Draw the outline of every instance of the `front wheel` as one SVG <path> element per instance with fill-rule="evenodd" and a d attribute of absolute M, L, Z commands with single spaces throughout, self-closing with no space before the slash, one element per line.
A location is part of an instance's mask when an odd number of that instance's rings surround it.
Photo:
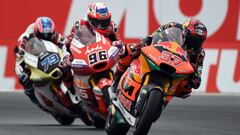
<path fill-rule="evenodd" d="M 82 107 L 82 109 L 79 113 L 79 117 L 84 124 L 88 126 L 92 126 L 92 123 L 88 115 L 87 111 L 85 111 Z"/>
<path fill-rule="evenodd" d="M 107 122 L 103 119 L 99 117 L 93 116 L 93 126 L 97 128 L 103 129 L 105 126 L 105 122 Z"/>
<path fill-rule="evenodd" d="M 125 122 L 121 122 L 119 121 L 124 121 L 124 120 L 120 113 L 116 110 L 115 114 L 113 114 L 115 115 L 111 114 L 111 109 L 106 119 L 106 123 L 105 127 L 107 135 L 126 135 L 129 129 L 130 129 L 130 125 Z M 113 107 L 112 105 L 111 107 Z"/>
<path fill-rule="evenodd" d="M 133 135 L 147 135 L 150 129 L 152 124 L 160 115 L 162 110 L 162 106 L 163 98 L 162 93 L 161 91 L 156 89 L 157 90 L 151 90 L 148 97 L 145 102 L 144 106 L 139 116 L 137 116 L 136 122 L 134 127 L 133 130 Z"/>
<path fill-rule="evenodd" d="M 57 114 L 52 113 L 52 115 L 55 119 L 57 121 L 62 125 L 70 125 L 74 122 L 75 118 L 70 116 L 65 116 Z"/>

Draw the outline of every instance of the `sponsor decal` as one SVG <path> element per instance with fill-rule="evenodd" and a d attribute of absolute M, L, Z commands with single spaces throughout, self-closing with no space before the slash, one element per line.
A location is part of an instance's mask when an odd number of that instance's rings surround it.
<path fill-rule="evenodd" d="M 172 52 L 179 54 L 185 57 L 186 60 L 187 58 L 185 51 L 180 47 L 180 46 L 175 43 L 167 43 L 163 44 L 159 43 L 159 44 L 154 45 L 155 47 L 160 46 L 171 51 Z"/>
<path fill-rule="evenodd" d="M 143 75 L 141 71 L 141 63 L 140 59 L 138 59 L 134 60 L 134 61 L 131 65 L 130 72 L 131 72 L 137 75 L 141 78 L 143 77 Z"/>
<path fill-rule="evenodd" d="M 91 53 L 95 51 L 103 49 L 103 47 L 101 45 L 97 44 L 97 46 L 95 48 L 91 47 L 91 49 L 88 45 L 85 53 L 86 55 Z"/>
<path fill-rule="evenodd" d="M 120 101 L 119 100 L 118 98 L 117 101 L 113 100 L 113 104 L 120 110 L 123 115 L 125 119 L 130 125 L 134 126 L 136 121 L 136 118 L 128 112 L 126 110 L 122 105 Z"/>
<path fill-rule="evenodd" d="M 118 98 L 126 109 L 127 109 L 129 112 L 132 104 L 132 102 L 125 97 L 121 92 L 120 93 L 119 91 Z"/>

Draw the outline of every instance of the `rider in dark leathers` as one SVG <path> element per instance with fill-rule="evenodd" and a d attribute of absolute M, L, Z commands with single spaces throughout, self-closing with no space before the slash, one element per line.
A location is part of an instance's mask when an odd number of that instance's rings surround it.
<path fill-rule="evenodd" d="M 116 91 L 120 78 L 130 65 L 133 60 L 133 59 L 138 57 L 141 51 L 141 48 L 147 45 L 154 44 L 155 44 L 162 41 L 168 41 L 168 40 L 164 34 L 166 34 L 169 29 L 169 32 L 172 28 L 176 28 L 180 30 L 181 30 L 182 34 L 181 39 L 182 37 L 183 44 L 181 44 L 182 48 L 186 51 L 191 64 L 194 68 L 194 73 L 190 75 L 188 81 L 181 82 L 177 90 L 177 91 L 181 91 L 174 95 L 177 97 L 184 98 L 188 97 L 192 90 L 192 88 L 196 89 L 200 87 L 201 82 L 201 78 L 203 63 L 205 55 L 205 52 L 202 46 L 204 42 L 207 37 L 207 29 L 203 23 L 200 20 L 196 19 L 191 19 L 181 24 L 176 22 L 172 22 L 167 24 L 160 27 L 154 32 L 150 35 L 142 39 L 140 43 L 136 44 L 128 44 L 124 45 L 120 42 L 116 43 L 115 42 L 116 46 L 123 46 L 122 51 L 120 55 L 120 59 L 117 66 L 115 74 L 114 81 L 112 85 L 112 90 L 111 97 L 112 99 L 116 98 Z"/>

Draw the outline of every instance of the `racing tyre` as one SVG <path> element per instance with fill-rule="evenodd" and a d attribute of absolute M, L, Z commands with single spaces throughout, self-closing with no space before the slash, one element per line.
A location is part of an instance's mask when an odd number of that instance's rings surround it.
<path fill-rule="evenodd" d="M 133 135 L 147 135 L 150 129 L 153 122 L 160 116 L 162 109 L 162 101 L 163 97 L 161 91 L 156 89 L 157 90 L 152 89 L 154 90 L 151 90 L 148 97 L 145 102 L 142 110 L 139 116 L 137 116 L 136 122 L 134 127 L 133 130 Z"/>
<path fill-rule="evenodd" d="M 105 126 L 105 122 L 107 122 L 103 119 L 95 116 L 93 118 L 93 125 L 94 127 L 103 129 Z"/>
<path fill-rule="evenodd" d="M 107 135 L 126 135 L 128 131 L 130 128 L 130 126 L 126 123 L 120 123 L 116 122 L 118 121 L 117 117 L 112 115 L 112 114 L 109 113 L 107 117 L 106 122 L 105 128 Z"/>
<path fill-rule="evenodd" d="M 70 116 L 65 116 L 57 114 L 53 114 L 52 112 L 52 115 L 55 119 L 57 121 L 62 125 L 70 125 L 74 122 L 75 118 Z"/>
<path fill-rule="evenodd" d="M 82 108 L 80 112 L 79 113 L 79 117 L 84 124 L 88 126 L 92 126 L 92 122 L 89 117 L 87 111 L 86 111 Z"/>

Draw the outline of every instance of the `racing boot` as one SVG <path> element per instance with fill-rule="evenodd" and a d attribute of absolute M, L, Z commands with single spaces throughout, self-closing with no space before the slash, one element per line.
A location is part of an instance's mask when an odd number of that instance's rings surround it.
<path fill-rule="evenodd" d="M 74 105 L 69 108 L 74 114 L 78 115 L 78 116 L 84 124 L 88 126 L 92 126 L 92 121 L 90 116 L 88 112 L 84 109 L 84 105 L 83 104 L 81 100 L 78 104 L 72 104 Z"/>

